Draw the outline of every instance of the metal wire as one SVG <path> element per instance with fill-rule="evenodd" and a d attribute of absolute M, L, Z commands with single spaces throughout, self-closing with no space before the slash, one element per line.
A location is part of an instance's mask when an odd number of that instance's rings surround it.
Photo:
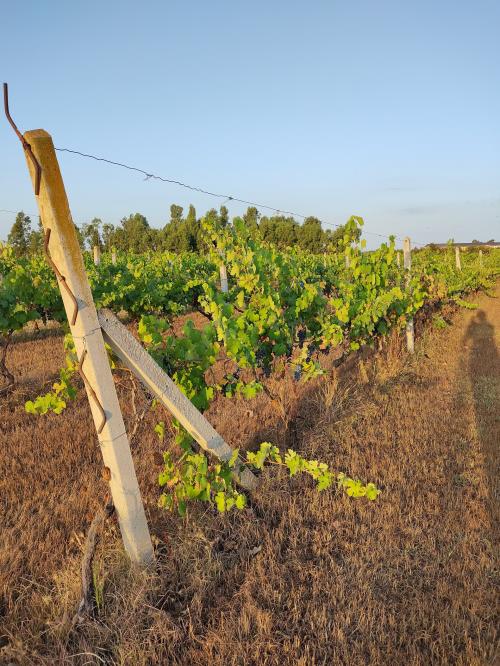
<path fill-rule="evenodd" d="M 117 161 L 72 149 L 55 147 L 57 151 L 64 152 L 101 162 L 139 173 L 145 176 L 144 180 L 153 179 L 185 188 L 189 190 L 224 200 L 223 204 L 232 201 L 261 209 L 268 210 L 281 215 L 287 215 L 304 220 L 310 217 L 301 213 L 285 210 L 266 204 L 252 201 L 231 195 L 214 192 L 204 188 L 188 184 L 176 179 L 163 177 L 146 170 Z M 10 114 L 8 99 L 8 83 L 3 83 L 4 95 L 4 110 L 7 118 L 33 163 L 35 168 L 35 193 L 38 197 L 40 187 L 41 175 L 42 170 L 29 144 L 18 129 Z M 386 239 L 392 236 L 400 241 L 405 239 L 395 235 L 378 233 L 364 230 L 364 234 Z M 335 228 L 343 227 L 345 225 L 318 220 L 326 227 Z M 424 246 L 424 243 L 412 241 L 414 245 Z"/>
<path fill-rule="evenodd" d="M 301 213 L 285 210 L 266 204 L 255 202 L 227 194 L 218 193 L 196 186 L 185 183 L 179 180 L 168 178 L 158 175 L 140 168 L 116 161 L 71 149 L 55 147 L 58 152 L 64 152 L 112 165 L 145 175 L 145 180 L 155 179 L 167 183 L 177 185 L 186 189 L 204 194 L 212 197 L 224 199 L 224 204 L 230 201 L 240 203 L 258 208 L 272 211 L 278 214 L 282 214 L 287 215 L 305 220 L 310 217 Z M 405 240 L 401 237 L 390 234 L 382 234 L 375 232 L 364 230 L 364 234 L 387 239 L 391 236 L 399 240 Z M 345 225 L 318 220 L 325 226 L 335 228 L 343 227 Z M 417 245 L 424 246 L 424 243 L 418 243 L 412 240 L 412 244 Z"/>

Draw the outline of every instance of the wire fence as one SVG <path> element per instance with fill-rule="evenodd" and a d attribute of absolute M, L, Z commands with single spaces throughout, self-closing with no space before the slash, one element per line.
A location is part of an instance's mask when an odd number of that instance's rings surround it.
<path fill-rule="evenodd" d="M 230 202 L 240 203 L 257 209 L 271 211 L 279 215 L 287 215 L 297 219 L 305 220 L 313 216 L 276 207 L 265 203 L 252 201 L 232 194 L 219 193 L 172 178 L 161 176 L 149 170 L 107 158 L 68 148 L 55 147 L 56 152 L 67 153 L 106 164 L 145 175 L 144 180 L 156 180 L 181 187 L 200 194 L 224 200 L 221 205 Z M 35 193 L 38 194 L 40 179 L 40 171 L 38 163 L 31 152 L 31 148 L 16 125 L 10 114 L 8 95 L 8 85 L 3 83 L 5 115 L 29 155 L 32 159 L 37 170 L 36 177 Z M 404 242 L 404 238 L 394 234 L 383 234 L 366 230 L 363 230 L 363 234 L 385 239 L 394 238 Z M 326 228 L 340 228 L 345 225 L 323 220 L 315 217 Z M 9 213 L 16 214 L 16 211 L 0 209 L 0 213 Z M 412 239 L 412 244 L 424 247 L 425 243 L 417 242 Z M 27 213 L 30 217 L 35 217 L 39 214 Z"/>

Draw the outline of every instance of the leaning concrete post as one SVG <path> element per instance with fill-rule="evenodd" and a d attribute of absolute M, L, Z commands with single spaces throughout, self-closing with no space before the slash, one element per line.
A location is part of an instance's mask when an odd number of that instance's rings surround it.
<path fill-rule="evenodd" d="M 62 298 L 79 360 L 104 462 L 110 473 L 110 490 L 117 515 L 125 548 L 132 561 L 149 564 L 153 559 L 153 551 L 145 514 L 123 419 L 117 396 L 99 323 L 69 207 L 67 197 L 51 137 L 45 130 L 32 130 L 24 135 L 41 167 L 41 183 L 37 203 L 45 232 L 49 263 L 57 268 Z M 27 163 L 34 184 L 35 168 L 27 155 Z"/>

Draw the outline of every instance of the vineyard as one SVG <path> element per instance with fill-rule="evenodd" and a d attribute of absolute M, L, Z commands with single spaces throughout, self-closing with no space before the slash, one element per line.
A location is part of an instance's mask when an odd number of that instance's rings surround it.
<path fill-rule="evenodd" d="M 120 254 L 113 263 L 111 254 L 105 254 L 96 266 L 89 252 L 85 254 L 85 264 L 97 308 L 106 307 L 137 322 L 139 336 L 150 352 L 199 408 L 205 409 L 216 392 L 250 397 L 263 388 L 259 378 L 270 374 L 277 363 L 284 365 L 299 379 L 306 380 L 321 373 L 321 356 L 338 347 L 343 358 L 363 345 L 373 345 L 394 329 L 403 329 L 421 308 L 453 302 L 461 304 L 463 295 L 491 288 L 500 272 L 500 253 L 494 249 L 481 256 L 474 250 L 462 252 L 461 269 L 456 266 L 454 249 L 442 251 L 425 248 L 414 252 L 411 272 L 404 269 L 393 239 L 370 252 L 364 250 L 365 241 L 353 245 L 348 234 L 343 253 L 316 255 L 299 250 L 280 251 L 255 237 L 241 224 L 225 229 L 206 223 L 204 229 L 209 250 L 204 258 L 193 253 Z M 56 276 L 43 255 L 18 259 L 8 245 L 0 248 L 1 299 L 0 326 L 5 356 L 13 334 L 32 322 L 65 322 L 66 318 Z M 200 312 L 207 320 L 201 332 L 187 326 L 179 337 L 172 335 L 171 326 L 174 318 L 191 311 Z M 207 372 L 223 356 L 231 365 L 221 382 L 212 383 Z M 225 293 L 220 290 L 219 266 L 223 265 L 229 276 L 229 290 Z M 350 218 L 350 230 L 363 223 L 360 218 Z M 6 356 L 3 369 L 7 381 L 10 377 Z M 67 392 L 53 406 L 61 407 Z"/>
<path fill-rule="evenodd" d="M 500 252 L 464 252 L 460 261 L 453 251 L 420 250 L 414 253 L 412 270 L 402 268 L 393 237 L 374 251 L 365 251 L 365 241 L 352 242 L 364 220 L 354 217 L 347 222 L 344 252 L 316 255 L 299 250 L 280 251 L 255 237 L 240 221 L 226 228 L 207 221 L 203 223 L 207 257 L 192 254 L 108 255 L 95 261 L 86 256 L 86 267 L 97 308 L 106 307 L 129 318 L 149 353 L 200 411 L 205 412 L 217 394 L 251 399 L 266 388 L 265 381 L 272 373 L 291 374 L 296 381 L 305 382 L 325 373 L 320 359 L 336 349 L 336 365 L 342 363 L 350 353 L 383 340 L 391 331 L 405 328 L 421 309 L 435 309 L 450 302 L 467 306 L 464 295 L 492 288 L 500 271 Z M 0 324 L 4 341 L 3 373 L 10 386 L 15 380 L 6 363 L 6 353 L 13 334 L 32 321 L 65 323 L 65 313 L 55 275 L 44 256 L 17 259 L 8 245 L 1 249 L 1 305 Z M 165 452 L 165 467 L 158 482 L 169 490 L 160 495 L 160 505 L 185 515 L 188 500 L 204 500 L 214 503 L 220 511 L 245 507 L 246 499 L 231 484 L 231 470 L 239 451 L 224 465 L 210 468 L 206 457 L 193 451 L 191 436 L 174 420 L 177 433 L 176 442 L 184 452 L 178 460 Z M 62 413 L 77 393 L 74 382 L 78 361 L 71 334 L 65 335 L 66 363 L 51 391 L 26 402 L 26 411 L 33 414 Z M 291 450 L 283 459 L 277 447 L 264 442 L 258 452 L 247 455 L 246 464 L 260 470 L 266 461 L 287 465 L 291 476 L 302 470 L 316 479 L 319 491 L 331 486 L 335 479 L 325 463 L 306 461 Z M 339 472 L 337 480 L 350 496 L 375 499 L 380 492 L 372 481 L 366 485 Z M 195 311 L 202 315 L 206 323 L 197 329 L 189 319 L 180 332 L 174 333 L 172 324 L 180 315 Z M 218 267 L 223 267 L 230 283 L 221 288 Z M 162 441 L 165 427 L 162 421 L 155 429 Z"/>
<path fill-rule="evenodd" d="M 168 653 L 173 663 L 204 663 L 216 654 L 217 663 L 260 663 L 260 650 L 274 662 L 277 648 L 297 663 L 326 663 L 325 658 L 345 660 L 361 633 L 365 637 L 356 659 L 369 659 L 368 641 L 385 598 L 389 605 L 373 662 L 381 661 L 382 645 L 393 651 L 392 663 L 400 663 L 406 639 L 394 646 L 386 639 L 397 622 L 399 597 L 418 592 L 406 633 L 410 637 L 425 611 L 439 575 L 433 568 L 422 588 L 412 569 L 424 572 L 434 558 L 442 569 L 470 537 L 456 537 L 463 516 L 449 500 L 458 488 L 469 490 L 471 531 L 476 511 L 484 524 L 496 463 L 489 447 L 495 427 L 491 408 L 497 400 L 495 329 L 486 319 L 500 277 L 500 252 L 496 249 L 412 248 L 408 237 L 399 251 L 394 236 L 369 251 L 362 236 L 363 218 L 352 216 L 343 227 L 344 237 L 322 252 L 276 245 L 240 218 L 224 223 L 209 215 L 200 221 L 199 252 L 81 252 L 50 135 L 35 129 L 24 146 L 40 210 L 43 251 L 20 256 L 11 245 L 0 246 L 1 399 L 10 446 L 5 447 L 4 499 L 7 533 L 2 558 L 11 575 L 35 574 L 51 592 L 41 596 L 2 582 L 1 615 L 10 618 L 0 646 L 16 659 L 30 661 L 35 643 L 41 660 L 92 656 L 109 663 L 153 663 Z M 491 563 L 489 548 L 469 566 L 481 598 L 464 589 L 448 626 L 441 627 L 436 648 L 414 644 L 407 653 L 441 661 L 444 654 L 491 654 L 491 620 L 485 609 L 489 595 L 483 588 Z M 441 334 L 457 352 L 461 343 L 486 351 L 469 362 L 470 385 L 454 397 L 453 375 L 439 346 Z M 236 633 L 226 646 L 224 616 L 233 603 L 242 607 L 242 617 L 228 613 Z M 22 543 L 49 548 L 52 584 L 44 576 L 45 559 Z M 443 511 L 454 526 L 444 537 L 447 559 L 441 562 L 440 530 Z M 375 524 L 398 554 L 387 555 L 370 528 Z M 332 625 L 332 609 L 348 608 L 349 620 Z M 456 647 L 451 635 L 466 632 L 474 646 Z M 458 427 L 450 415 L 465 403 L 464 419 Z M 319 629 L 323 643 L 314 647 L 306 637 Z M 34 611 L 34 622 L 25 618 L 23 594 Z M 452 584 L 448 580 L 439 600 L 444 609 Z M 226 653 L 233 640 L 245 658 Z M 287 631 L 290 620 L 307 647 Z M 422 541 L 423 525 L 430 525 L 430 543 Z M 459 432 L 458 454 L 449 437 Z M 463 610 L 473 597 L 478 611 Z M 94 458 L 96 433 L 102 460 Z M 259 648 L 248 641 L 253 632 L 258 634 Z M 412 585 L 398 579 L 401 566 Z M 49 356 L 63 362 L 56 373 Z M 471 457 L 463 450 L 470 432 Z M 69 580 L 57 574 L 63 561 Z M 337 639 L 331 648 L 328 639 L 334 629 Z M 309 629 L 300 621 L 307 609 Z M 255 596 L 263 607 L 252 610 Z M 139 631 L 142 643 L 129 638 Z M 356 602 L 349 602 L 351 584 Z"/>
<path fill-rule="evenodd" d="M 90 418 L 75 371 L 74 345 L 49 322 L 66 320 L 57 283 L 44 255 L 16 260 L 7 246 L 2 249 L 2 324 L 11 341 L 7 358 L 15 382 L 1 399 L 15 410 L 5 421 L 11 440 L 3 470 L 18 459 L 29 474 L 3 493 L 8 503 L 7 539 L 2 558 L 6 570 L 35 577 L 49 591 L 43 594 L 11 584 L 3 592 L 10 654 L 21 662 L 36 649 L 39 661 L 89 651 L 118 664 L 169 654 L 174 663 L 203 663 L 208 654 L 214 663 L 231 663 L 233 651 L 252 664 L 283 650 L 285 661 L 299 659 L 309 632 L 300 619 L 303 614 L 318 631 L 318 642 L 309 654 L 312 661 L 324 654 L 340 660 L 372 650 L 373 660 L 398 662 L 405 655 L 422 655 L 421 643 L 410 644 L 415 631 L 430 631 L 437 610 L 449 623 L 437 628 L 435 651 L 424 652 L 430 661 L 466 650 L 452 645 L 450 636 L 468 635 L 475 645 L 492 640 L 487 612 L 479 600 L 490 598 L 482 583 L 487 554 L 471 537 L 457 543 L 458 530 L 473 532 L 479 509 L 473 497 L 486 491 L 455 475 L 448 481 L 439 476 L 441 450 L 423 446 L 427 436 L 448 447 L 447 431 L 458 427 L 441 402 L 438 416 L 420 410 L 402 417 L 413 400 L 419 400 L 429 364 L 418 350 L 428 329 L 439 347 L 425 346 L 435 365 L 442 357 L 442 343 L 461 353 L 459 317 L 473 317 L 481 289 L 491 294 L 499 271 L 497 252 L 462 251 L 459 271 L 454 250 L 413 250 L 410 276 L 392 242 L 368 253 L 359 243 L 336 255 L 313 255 L 293 250 L 279 251 L 238 229 L 205 229 L 213 249 L 207 256 L 173 255 L 103 255 L 96 266 L 88 253 L 84 259 L 96 304 L 113 309 L 182 389 L 244 455 L 257 474 L 262 466 L 260 492 L 244 501 L 235 486 L 221 486 L 214 465 L 180 434 L 165 412 L 145 397 L 138 401 L 144 420 L 139 422 L 130 388 L 117 386 L 129 429 L 139 423 L 134 455 L 158 558 L 158 573 L 148 580 L 129 572 L 121 582 L 123 562 L 114 550 L 120 537 L 112 522 L 107 526 L 93 564 L 96 621 L 88 620 L 75 632 L 70 621 L 80 595 L 79 573 L 81 550 L 71 533 L 77 524 L 83 532 L 104 488 Z M 415 373 L 395 364 L 391 351 L 410 318 L 414 318 L 417 344 Z M 368 484 L 345 487 L 354 496 L 341 499 L 327 490 L 332 468 L 359 475 Z M 45 548 L 19 551 L 16 500 L 22 493 L 34 519 L 21 518 L 24 532 Z M 455 596 L 451 611 L 446 590 L 432 593 L 433 604 L 428 603 L 426 587 L 441 579 L 446 565 Z M 369 379 L 362 397 L 349 395 L 359 356 Z M 203 478 L 218 489 L 211 497 L 183 498 Z M 400 575 L 383 567 L 386 560 L 403 569 L 423 566 L 424 573 Z M 39 391 L 55 373 L 64 354 L 67 362 L 50 392 Z M 333 627 L 357 629 L 356 643 L 340 634 L 331 642 Z M 391 628 L 396 617 L 405 619 L 400 645 L 395 644 Z M 220 291 L 220 265 L 227 267 L 228 292 Z M 366 352 L 372 348 L 380 357 L 375 375 Z M 270 444 L 262 446 L 246 433 L 259 430 Z M 429 532 L 428 539 L 410 536 L 417 523 Z M 464 566 L 469 581 L 464 592 L 456 585 Z M 110 357 L 119 385 L 125 381 L 116 358 Z M 406 536 L 402 543 L 390 527 L 394 520 Z M 33 367 L 39 375 L 35 384 L 24 379 Z M 459 506 L 445 500 L 457 493 L 464 494 Z M 433 395 L 436 404 L 446 394 L 440 384 Z M 414 442 L 405 441 L 412 432 L 420 448 L 417 462 Z M 329 467 L 309 469 L 314 460 L 325 461 Z M 302 644 L 287 636 L 289 622 Z M 41 517 L 35 507 L 43 505 L 51 516 Z M 89 444 L 73 447 L 73 435 Z M 412 511 L 399 517 L 400 509 L 410 503 Z M 448 531 L 433 543 L 444 522 Z M 465 529 L 461 505 L 470 516 Z M 202 508 L 208 499 L 213 508 L 208 514 Z M 39 332 L 24 324 L 37 321 Z M 341 380 L 331 379 L 345 367 Z M 292 446 L 298 455 L 285 457 Z M 174 481 L 180 467 L 181 483 Z"/>

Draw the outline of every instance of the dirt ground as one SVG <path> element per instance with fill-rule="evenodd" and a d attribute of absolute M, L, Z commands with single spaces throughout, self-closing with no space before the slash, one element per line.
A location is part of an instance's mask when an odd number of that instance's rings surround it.
<path fill-rule="evenodd" d="M 500 662 L 498 596 L 500 391 L 500 300 L 480 294 L 473 299 L 480 308 L 453 312 L 445 329 L 428 322 L 417 327 L 416 355 L 409 359 L 396 336 L 377 354 L 366 353 L 361 366 L 357 358 L 302 387 L 285 378 L 270 381 L 268 394 L 249 401 L 217 398 L 207 416 L 231 445 L 249 448 L 266 440 L 321 460 L 364 481 L 375 481 L 383 491 L 376 502 L 354 500 L 333 491 L 318 494 L 308 479 L 288 479 L 282 470 L 266 470 L 247 510 L 222 516 L 200 505 L 184 520 L 156 508 L 159 442 L 151 427 L 166 415 L 160 409 L 141 418 L 147 398 L 123 373 L 116 378 L 129 433 L 136 429 L 131 444 L 159 563 L 151 572 L 131 568 L 124 557 L 115 521 L 108 521 L 95 559 L 95 579 L 102 596 L 98 616 L 73 627 L 71 621 L 80 597 L 80 566 L 84 535 L 107 490 L 94 428 L 84 393 L 60 416 L 35 417 L 24 413 L 23 403 L 51 385 L 63 360 L 62 340 L 55 330 L 36 340 L 17 341 L 9 357 L 17 381 L 17 387 L 0 405 L 0 664 L 179 664 L 186 665 L 318 664 L 495 664 Z"/>

